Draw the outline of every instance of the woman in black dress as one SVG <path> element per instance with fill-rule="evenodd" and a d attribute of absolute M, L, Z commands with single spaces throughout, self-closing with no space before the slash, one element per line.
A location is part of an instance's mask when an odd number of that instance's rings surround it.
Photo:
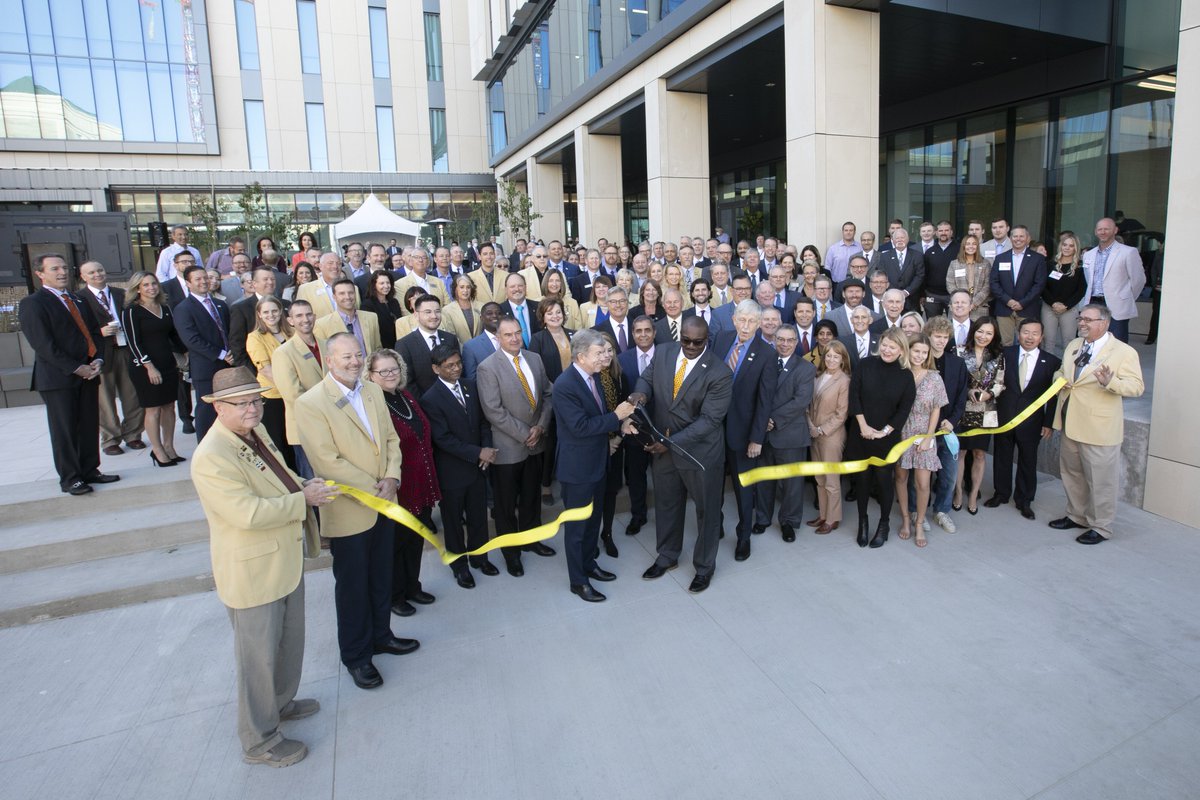
<path fill-rule="evenodd" d="M 551 297 L 541 300 L 536 314 L 543 328 L 531 337 L 529 349 L 538 354 L 542 361 L 548 382 L 552 384 L 572 362 L 570 340 L 575 332 L 566 326 L 566 313 L 563 298 Z M 542 497 L 544 505 L 552 505 L 554 501 L 553 493 L 551 488 L 556 469 L 556 458 L 557 426 L 550 422 L 544 434 L 546 445 L 543 459 L 542 482 Z"/>
<path fill-rule="evenodd" d="M 896 327 L 881 333 L 877 355 L 861 360 L 852 373 L 849 397 L 849 413 L 853 420 L 847 426 L 849 432 L 845 456 L 852 461 L 874 456 L 884 458 L 892 447 L 900 441 L 902 428 L 907 420 L 915 400 L 916 387 L 908 368 L 908 352 L 907 337 Z M 870 466 L 864 471 L 856 474 L 854 481 L 859 513 L 858 546 L 868 546 L 868 505 L 873 486 L 879 499 L 880 518 L 869 547 L 878 548 L 888 540 L 889 520 L 894 498 L 894 472 L 892 463 L 882 466 Z"/>
<path fill-rule="evenodd" d="M 396 320 L 402 316 L 401 307 L 396 297 L 392 278 L 389 272 L 377 269 L 370 277 L 366 292 L 361 298 L 361 310 L 371 311 L 377 315 L 382 348 L 393 349 L 396 342 Z"/>
<path fill-rule="evenodd" d="M 175 328 L 169 307 L 164 301 L 165 296 L 156 277 L 148 272 L 140 271 L 134 274 L 126 290 L 126 306 L 121 312 L 122 328 L 126 331 L 132 362 L 130 373 L 138 400 L 145 413 L 145 426 L 151 445 L 150 455 L 156 467 L 174 466 L 185 459 L 177 454 L 174 445 L 175 418 L 174 407 L 177 395 L 179 375 L 175 355 L 187 352 Z"/>

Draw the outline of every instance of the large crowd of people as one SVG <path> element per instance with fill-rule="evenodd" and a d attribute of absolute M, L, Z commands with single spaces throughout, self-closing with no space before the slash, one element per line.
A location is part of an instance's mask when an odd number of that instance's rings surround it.
<path fill-rule="evenodd" d="M 434 247 L 355 242 L 340 252 L 320 249 L 317 235 L 305 231 L 290 259 L 266 236 L 251 257 L 241 236 L 203 260 L 179 225 L 152 272 L 137 272 L 125 288 L 108 287 L 103 264 L 81 264 L 82 289 L 61 255 L 41 255 L 34 268 L 43 287 L 21 303 L 19 320 L 37 355 L 33 384 L 45 401 L 61 489 L 79 496 L 119 476 L 100 473 L 100 455 L 145 448 L 156 467 L 176 467 L 175 416 L 200 440 L 191 471 L 212 529 L 214 576 L 234 625 L 239 665 L 239 728 L 246 760 L 280 767 L 304 758 L 304 746 L 281 737 L 278 722 L 316 712 L 316 701 L 295 699 L 303 641 L 302 557 L 317 552 L 316 527 L 332 555 L 339 650 L 354 683 L 367 690 L 383 683 L 374 655 L 411 653 L 419 643 L 394 636 L 390 620 L 436 601 L 421 583 L 422 539 L 403 525 L 324 485 L 328 479 L 399 504 L 459 554 L 542 523 L 548 506 L 593 507 L 590 517 L 565 523 L 562 541 L 570 591 L 589 603 L 606 600 L 594 584 L 617 578 L 597 557 L 618 558 L 615 505 L 628 492 L 630 536 L 653 523 L 656 557 L 641 576 L 653 581 L 679 565 L 688 499 L 695 509 L 692 593 L 710 588 L 728 531 L 734 560 L 751 558 L 753 540 L 776 524 L 785 543 L 807 526 L 817 535 L 835 534 L 856 503 L 855 542 L 879 549 L 892 533 L 926 548 L 933 526 L 953 534 L 981 509 L 1008 504 L 1032 521 L 1038 445 L 1059 428 L 1067 507 L 1051 528 L 1081 530 L 1075 541 L 1094 545 L 1113 536 L 1122 425 L 1121 399 L 1143 392 L 1138 356 L 1126 341 L 1145 277 L 1137 251 L 1117 241 L 1114 221 L 1101 218 L 1090 250 L 1070 231 L 1036 244 L 1026 227 L 995 219 L 985 240 L 982 221 L 971 220 L 960 239 L 949 221 L 919 224 L 915 242 L 899 219 L 880 237 L 847 221 L 830 247 L 797 246 L 769 236 L 732 241 L 724 234 L 626 245 L 601 239 L 591 246 L 519 241 L 507 255 L 494 240 Z M 736 476 L 759 466 L 885 458 L 898 442 L 916 438 L 897 460 L 856 472 L 742 484 Z M 504 571 L 517 578 L 533 560 L 558 555 L 545 541 L 500 548 Z M 449 569 L 463 590 L 501 571 L 485 553 L 458 558 Z M 981 503 L 988 454 L 993 460 L 991 497 Z M 1048 403 L 1041 399 L 1058 377 L 1066 384 Z M 959 438 L 955 434 L 991 427 L 1000 433 Z M 1006 424 L 1032 406 L 1032 414 L 1015 428 Z"/>

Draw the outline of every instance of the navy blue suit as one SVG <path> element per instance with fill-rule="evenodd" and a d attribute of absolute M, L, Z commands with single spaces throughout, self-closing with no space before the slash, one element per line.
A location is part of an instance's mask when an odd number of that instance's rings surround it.
<path fill-rule="evenodd" d="M 564 528 L 564 545 L 571 586 L 589 584 L 588 575 L 597 567 L 595 556 L 603 510 L 607 467 L 609 460 L 608 437 L 620 429 L 620 422 L 615 413 L 604 411 L 578 370 L 572 364 L 554 383 L 552 400 L 557 432 L 557 474 L 562 490 L 564 508 L 577 508 L 592 503 L 592 514 L 587 520 L 565 523 Z"/>
<path fill-rule="evenodd" d="M 482 332 L 462 345 L 463 377 L 475 381 L 477 367 L 484 360 L 497 351 L 492 344 L 491 340 L 486 332 Z"/>
<path fill-rule="evenodd" d="M 1015 298 L 1023 307 L 1018 316 L 1028 319 L 1041 319 L 1041 296 L 1048 278 L 1046 259 L 1041 254 L 1026 248 L 1015 284 L 1013 280 L 1013 250 L 1005 251 L 996 257 L 990 273 L 990 282 L 993 305 L 992 313 L 997 318 L 1015 315 L 1006 303 Z"/>
<path fill-rule="evenodd" d="M 732 474 L 739 519 L 737 533 L 739 542 L 750 538 L 754 517 L 755 487 L 744 487 L 736 479 L 737 474 L 761 465 L 760 458 L 749 458 L 746 453 L 750 442 L 761 444 L 766 442 L 768 421 L 774 404 L 775 391 L 778 384 L 778 356 L 772 347 L 756 334 L 749 342 L 733 379 L 731 403 L 725 420 L 726 461 Z M 717 357 L 725 362 L 737 338 L 736 331 L 721 332 L 715 341 L 713 349 Z"/>
<path fill-rule="evenodd" d="M 1036 409 L 1032 415 L 1010 432 L 994 436 L 993 444 L 993 472 L 995 495 L 1006 502 L 1011 494 L 1018 508 L 1031 506 L 1035 497 L 1037 482 L 1037 453 L 1041 440 L 1042 427 L 1050 428 L 1056 410 L 1057 398 L 1053 396 L 1045 405 Z M 1005 370 L 1005 390 L 996 398 L 999 421 L 1002 426 L 1015 417 L 1050 387 L 1062 363 L 1059 358 L 1043 349 L 1038 349 L 1036 361 L 1029 367 L 1026 387 L 1022 390 L 1020 383 L 1020 359 L 1022 350 L 1018 344 L 1004 348 Z M 1012 472 L 1014 449 L 1017 457 L 1015 494 L 1012 491 L 1013 483 Z"/>
<path fill-rule="evenodd" d="M 631 522 L 635 520 L 643 525 L 647 519 L 647 474 L 651 465 L 651 458 L 642 445 L 630 437 L 622 445 L 625 450 L 625 481 L 629 490 Z M 629 349 L 618 355 L 618 362 L 627 385 L 626 394 L 632 392 L 640 376 L 639 361 L 642 352 L 636 345 L 632 345 Z"/>
<path fill-rule="evenodd" d="M 204 304 L 194 295 L 190 295 L 173 310 L 175 328 L 189 353 L 189 370 L 192 384 L 195 390 L 195 424 L 197 440 L 201 440 L 215 420 L 215 411 L 211 405 L 201 400 L 204 395 L 212 394 L 213 377 L 216 372 L 228 366 L 221 354 L 230 352 L 229 336 L 230 314 L 229 308 L 223 301 L 212 299 L 221 321 L 220 329 Z"/>

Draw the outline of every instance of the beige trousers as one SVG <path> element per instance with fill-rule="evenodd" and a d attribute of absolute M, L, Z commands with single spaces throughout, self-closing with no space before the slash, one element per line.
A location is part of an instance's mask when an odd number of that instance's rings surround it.
<path fill-rule="evenodd" d="M 1092 529 L 1107 539 L 1112 537 L 1119 489 L 1119 471 L 1120 445 L 1089 445 L 1072 440 L 1064 434 L 1061 438 L 1060 455 L 1060 469 L 1067 500 L 1067 516 L 1075 522 Z"/>
<path fill-rule="evenodd" d="M 101 447 L 140 440 L 144 430 L 144 411 L 140 405 L 129 373 L 131 366 L 127 348 L 116 348 L 114 361 L 109 372 L 102 374 L 99 395 L 99 422 Z M 118 410 L 118 399 L 124 416 L 123 420 Z"/>

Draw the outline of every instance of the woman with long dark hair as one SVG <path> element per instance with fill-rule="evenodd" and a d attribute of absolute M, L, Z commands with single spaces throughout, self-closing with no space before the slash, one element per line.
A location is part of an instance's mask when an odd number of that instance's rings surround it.
<path fill-rule="evenodd" d="M 969 330 L 966 345 L 958 348 L 958 355 L 965 360 L 968 374 L 967 400 L 959 427 L 964 430 L 985 427 L 997 427 L 996 396 L 1004 390 L 1004 361 L 998 324 L 994 317 L 984 316 L 974 321 Z M 978 513 L 978 498 L 984 476 L 986 455 L 991 441 L 991 435 L 969 436 L 970 451 L 972 458 L 971 481 L 966 502 L 968 513 L 973 515 Z M 960 500 L 954 504 L 955 510 L 960 510 L 964 481 L 965 459 L 960 457 L 954 496 Z"/>
<path fill-rule="evenodd" d="M 394 348 L 396 340 L 396 322 L 402 315 L 400 304 L 396 298 L 393 279 L 388 271 L 381 269 L 375 271 L 368 280 L 367 291 L 361 298 L 361 309 L 377 314 L 378 320 L 381 346 L 386 349 Z"/>

